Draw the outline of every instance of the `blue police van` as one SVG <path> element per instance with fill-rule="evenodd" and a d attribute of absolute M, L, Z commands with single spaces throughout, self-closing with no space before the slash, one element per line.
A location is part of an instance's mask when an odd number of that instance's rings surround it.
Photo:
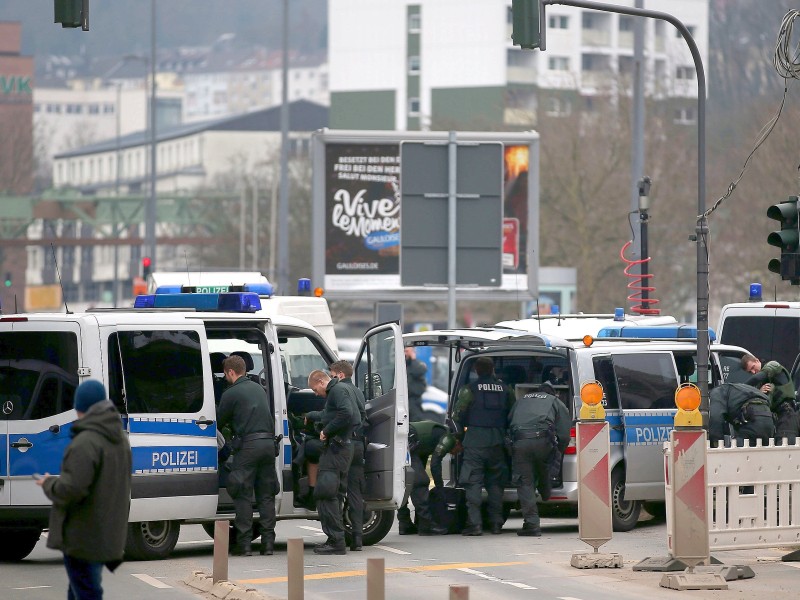
<path fill-rule="evenodd" d="M 314 327 L 297 318 L 264 314 L 257 289 L 217 294 L 169 293 L 138 297 L 134 309 L 110 309 L 84 313 L 41 313 L 0 315 L 0 550 L 0 560 L 21 560 L 31 552 L 48 522 L 49 502 L 32 478 L 34 472 L 57 475 L 76 415 L 72 405 L 77 384 L 86 379 L 101 380 L 121 415 L 133 452 L 132 490 L 126 556 L 135 559 L 165 558 L 174 549 L 182 523 L 201 523 L 211 532 L 215 520 L 233 517 L 233 504 L 221 484 L 215 409 L 224 386 L 217 363 L 229 353 L 241 353 L 249 370 L 248 376 L 266 388 L 277 434 L 283 434 L 276 463 L 280 488 L 275 504 L 278 518 L 317 518 L 316 513 L 298 500 L 296 492 L 304 479 L 303 465 L 291 464 L 300 442 L 288 416 L 320 408 L 325 402 L 306 387 L 309 372 L 325 368 L 337 357 Z M 366 462 L 366 500 L 369 513 L 364 525 L 364 544 L 375 544 L 388 533 L 404 493 L 408 419 L 405 365 L 399 327 L 389 323 L 369 330 L 364 338 L 355 366 L 359 385 L 365 393 L 371 426 Z"/>

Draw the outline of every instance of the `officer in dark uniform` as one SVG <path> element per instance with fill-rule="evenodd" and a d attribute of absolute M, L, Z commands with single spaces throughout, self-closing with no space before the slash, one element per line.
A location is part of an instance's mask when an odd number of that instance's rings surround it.
<path fill-rule="evenodd" d="M 729 426 L 733 427 L 735 439 L 740 442 L 747 439 L 752 446 L 759 438 L 765 446 L 775 434 L 774 421 L 769 398 L 766 394 L 746 383 L 726 383 L 716 387 L 710 392 L 709 419 L 709 438 L 712 443 L 717 443 L 723 440 L 729 431 Z"/>
<path fill-rule="evenodd" d="M 454 421 L 464 430 L 463 444 L 464 452 L 459 480 L 465 489 L 465 495 L 468 511 L 468 526 L 462 531 L 462 535 L 475 536 L 482 535 L 481 501 L 481 489 L 485 486 L 488 496 L 487 509 L 493 535 L 501 533 L 503 524 L 502 507 L 503 486 L 508 477 L 504 443 L 508 412 L 514 400 L 513 394 L 507 386 L 495 377 L 493 360 L 488 357 L 478 357 L 475 362 L 476 381 L 462 387 L 459 391 L 453 414 Z"/>
<path fill-rule="evenodd" d="M 431 470 L 435 484 L 439 488 L 443 487 L 441 459 L 447 454 L 441 441 L 449 434 L 445 425 L 429 420 L 410 423 L 409 429 L 408 446 L 414 477 L 412 489 L 410 496 L 415 509 L 417 526 L 411 521 L 407 495 L 397 512 L 400 535 L 406 535 L 416 533 L 420 535 L 442 535 L 447 533 L 447 529 L 434 522 L 429 505 L 429 488 L 430 480 L 426 471 L 428 460 L 432 455 Z"/>
<path fill-rule="evenodd" d="M 554 450 L 558 449 L 562 454 L 569 444 L 571 421 L 568 409 L 555 395 L 555 390 L 549 382 L 544 382 L 537 391 L 527 393 L 516 401 L 509 413 L 509 427 L 513 442 L 512 465 L 512 484 L 516 486 L 524 520 L 523 528 L 517 531 L 518 536 L 541 536 L 540 522 L 534 490 L 535 485 L 544 501 L 549 499 L 551 490 L 550 465 L 555 455 Z"/>
<path fill-rule="evenodd" d="M 275 496 L 279 490 L 275 467 L 276 450 L 274 440 L 274 423 L 267 394 L 263 387 L 247 377 L 244 360 L 239 356 L 231 355 L 223 361 L 224 375 L 230 386 L 223 392 L 218 410 L 218 429 L 229 425 L 234 435 L 231 445 L 234 451 L 232 468 L 227 481 L 227 489 L 234 503 L 236 515 L 234 522 L 236 533 L 236 542 L 232 549 L 233 554 L 250 556 L 251 550 L 253 511 L 252 500 L 254 491 L 259 513 L 259 521 L 261 528 L 261 554 L 273 555 L 276 517 L 275 512 Z"/>
<path fill-rule="evenodd" d="M 742 357 L 742 369 L 754 375 L 746 383 L 758 388 L 769 396 L 771 409 L 775 416 L 776 439 L 787 438 L 790 444 L 794 444 L 796 438 L 800 432 L 800 420 L 797 409 L 795 387 L 788 371 L 778 361 L 770 361 L 762 366 L 761 361 L 751 354 L 747 354 Z"/>
<path fill-rule="evenodd" d="M 347 385 L 340 384 L 339 380 L 320 370 L 315 370 L 309 374 L 308 385 L 319 396 L 327 398 L 323 411 L 310 412 L 305 416 L 309 420 L 319 420 L 323 426 L 319 438 L 325 443 L 319 463 L 319 472 L 314 493 L 322 528 L 328 537 L 327 542 L 313 549 L 316 554 L 346 554 L 346 547 L 342 516 L 341 498 L 346 495 L 347 474 L 353 455 L 352 433 L 358 420 L 355 411 L 356 400 Z"/>
<path fill-rule="evenodd" d="M 368 425 L 365 407 L 366 403 L 363 392 L 354 385 L 352 381 L 353 367 L 347 360 L 340 360 L 333 363 L 328 367 L 331 375 L 339 380 L 340 385 L 347 385 L 356 401 L 356 414 L 357 421 L 354 425 L 353 438 L 353 456 L 347 478 L 347 505 L 348 515 L 353 531 L 352 541 L 350 551 L 361 551 L 363 544 L 362 540 L 364 515 L 364 501 L 363 497 L 366 486 L 365 472 L 366 432 Z"/>

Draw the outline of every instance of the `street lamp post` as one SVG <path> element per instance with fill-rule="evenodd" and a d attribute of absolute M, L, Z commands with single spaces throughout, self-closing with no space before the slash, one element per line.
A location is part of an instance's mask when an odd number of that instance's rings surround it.
<path fill-rule="evenodd" d="M 157 267 L 156 244 L 156 223 L 157 213 L 156 206 L 157 158 L 156 127 L 156 1 L 151 0 L 151 54 L 150 59 L 151 73 L 149 122 L 150 146 L 150 190 L 145 212 L 145 255 L 150 257 L 153 271 Z"/>
<path fill-rule="evenodd" d="M 288 260 L 289 248 L 288 239 L 290 234 L 288 229 L 289 213 L 288 148 L 289 112 L 288 99 L 288 52 L 289 20 L 288 16 L 289 6 L 289 0 L 283 0 L 283 7 L 282 70 L 282 101 L 280 114 L 281 132 L 280 177 L 280 191 L 278 207 L 278 291 L 285 295 L 288 291 Z"/>
<path fill-rule="evenodd" d="M 705 205 L 705 156 L 706 152 L 705 127 L 706 83 L 702 59 L 694 39 L 684 24 L 674 16 L 664 12 L 579 0 L 541 0 L 542 5 L 563 5 L 621 14 L 657 19 L 667 21 L 675 27 L 687 43 L 693 59 L 698 83 L 698 121 L 697 125 L 698 143 L 698 212 L 695 233 L 690 239 L 696 242 L 697 300 L 697 381 L 701 394 L 700 410 L 706 424 L 708 420 L 709 401 L 708 390 L 708 373 L 710 358 L 708 323 L 709 300 L 708 279 L 709 270 L 707 241 L 708 228 Z"/>

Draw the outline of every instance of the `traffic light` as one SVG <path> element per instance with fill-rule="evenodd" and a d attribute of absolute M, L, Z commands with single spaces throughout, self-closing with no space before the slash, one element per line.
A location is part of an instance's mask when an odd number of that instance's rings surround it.
<path fill-rule="evenodd" d="M 800 284 L 800 256 L 797 251 L 800 244 L 800 232 L 798 228 L 798 196 L 790 196 L 787 201 L 769 207 L 767 213 L 768 218 L 778 220 L 781 225 L 780 231 L 774 231 L 770 233 L 767 240 L 769 245 L 781 248 L 781 259 L 772 259 L 768 266 L 769 271 L 779 274 L 783 280 L 791 280 L 793 284 Z"/>
<path fill-rule="evenodd" d="M 6 272 L 5 275 L 4 284 L 7 288 L 12 286 L 12 275 L 10 272 Z"/>
<path fill-rule="evenodd" d="M 151 273 L 151 267 L 152 263 L 150 257 L 142 257 L 142 276 L 146 281 L 148 277 Z"/>
<path fill-rule="evenodd" d="M 512 0 L 512 18 L 513 22 L 512 37 L 513 44 L 528 49 L 539 48 L 545 50 L 544 39 L 544 32 L 541 26 L 541 22 L 544 12 L 539 0 Z"/>
<path fill-rule="evenodd" d="M 76 28 L 80 27 L 85 31 L 89 31 L 89 23 L 88 19 L 89 11 L 89 0 L 54 0 L 54 23 L 60 23 L 63 28 Z"/>

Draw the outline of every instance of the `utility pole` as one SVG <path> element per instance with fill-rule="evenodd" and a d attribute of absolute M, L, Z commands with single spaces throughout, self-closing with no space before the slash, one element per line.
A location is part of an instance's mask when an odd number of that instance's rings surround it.
<path fill-rule="evenodd" d="M 149 121 L 150 137 L 150 192 L 145 212 L 145 255 L 150 258 L 153 271 L 157 268 L 156 245 L 157 193 L 156 189 L 157 177 L 156 107 L 156 0 L 151 0 L 151 77 Z"/>
<path fill-rule="evenodd" d="M 289 227 L 289 191 L 288 168 L 288 144 L 289 116 L 288 93 L 288 74 L 289 0 L 283 0 L 282 95 L 282 102 L 280 115 L 281 131 L 280 180 L 280 190 L 278 210 L 278 291 L 282 294 L 287 294 L 289 287 L 288 283 Z"/>

